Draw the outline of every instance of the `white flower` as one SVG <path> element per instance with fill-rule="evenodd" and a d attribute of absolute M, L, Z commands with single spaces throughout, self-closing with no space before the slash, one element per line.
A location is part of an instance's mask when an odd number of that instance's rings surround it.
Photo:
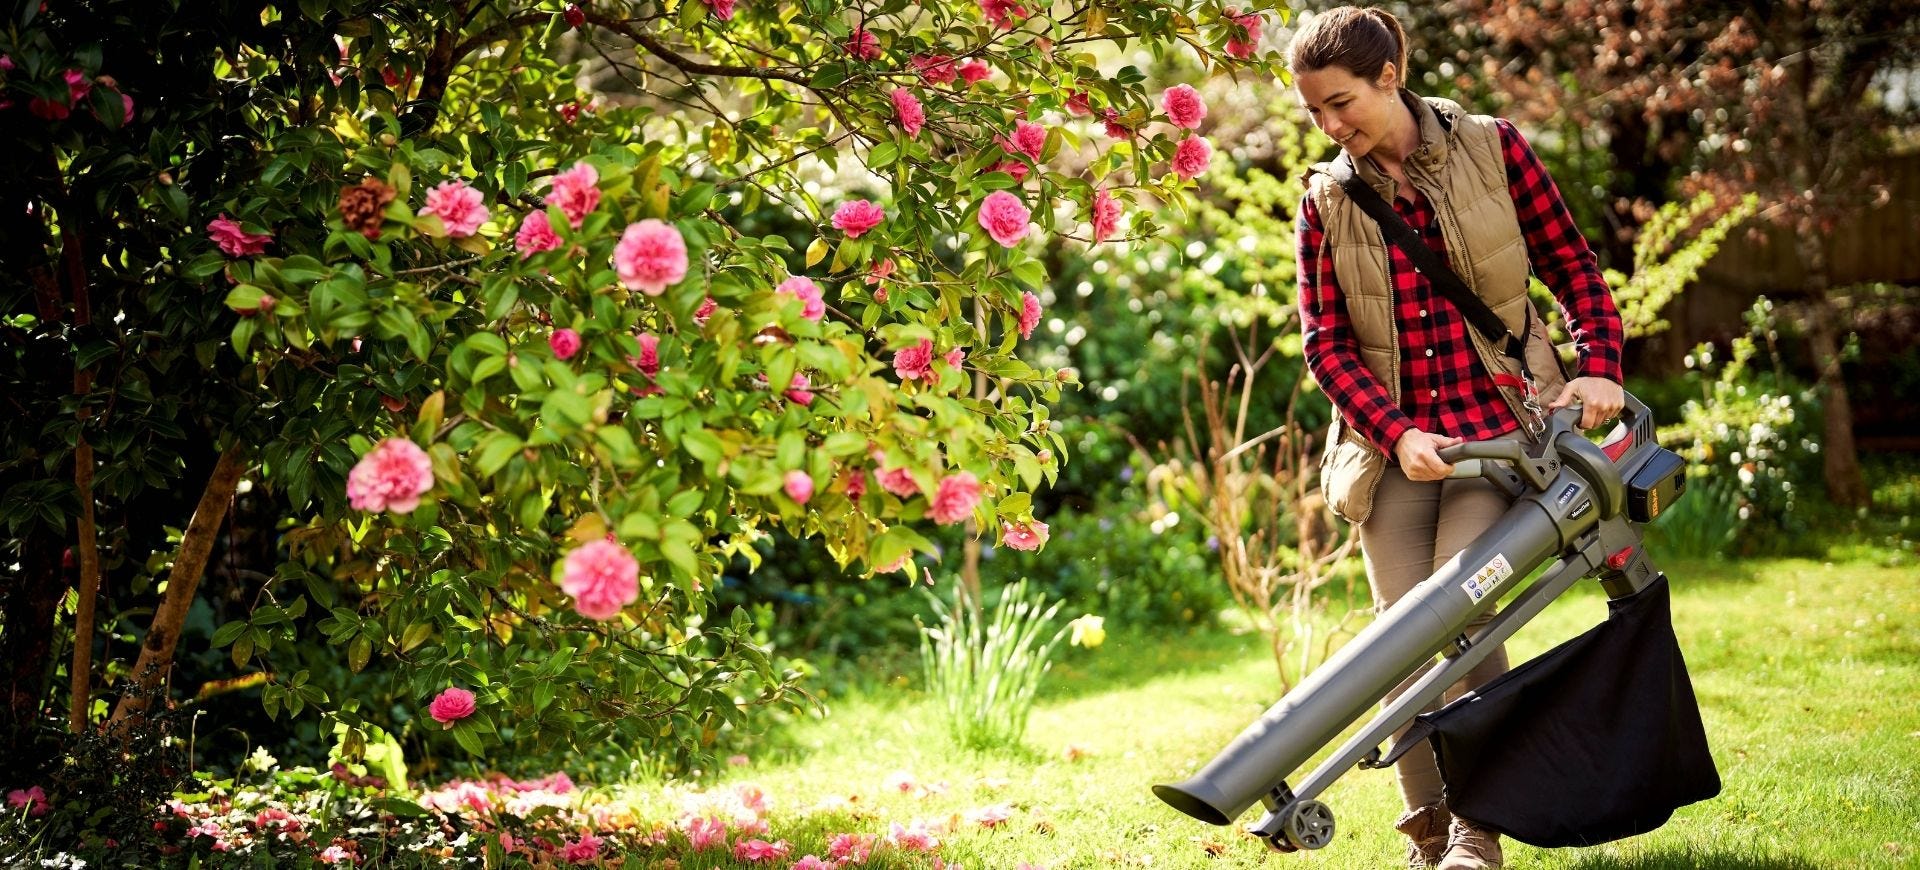
<path fill-rule="evenodd" d="M 269 753 L 265 747 L 261 746 L 256 748 L 254 752 L 247 758 L 245 763 L 248 768 L 262 772 L 272 771 L 277 765 L 277 759 Z"/>

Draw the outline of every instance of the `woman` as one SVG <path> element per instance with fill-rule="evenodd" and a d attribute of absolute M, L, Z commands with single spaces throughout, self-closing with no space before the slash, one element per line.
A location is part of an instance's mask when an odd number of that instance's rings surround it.
<path fill-rule="evenodd" d="M 1527 346 L 1525 369 L 1480 335 L 1461 313 L 1331 178 L 1332 164 L 1315 165 L 1298 217 L 1300 306 L 1308 366 L 1338 411 L 1322 468 L 1322 488 L 1336 513 L 1356 524 L 1376 607 L 1387 608 L 1493 525 L 1510 504 L 1504 493 L 1483 479 L 1446 480 L 1452 468 L 1436 451 L 1464 441 L 1530 437 L 1543 414 L 1580 402 L 1583 427 L 1594 428 L 1617 415 L 1623 403 L 1620 366 L 1622 326 L 1597 264 L 1548 175 L 1520 134 L 1507 121 L 1468 113 L 1451 101 L 1419 97 L 1404 89 L 1407 48 L 1400 22 L 1383 10 L 1342 7 L 1314 17 L 1295 34 L 1287 54 L 1298 97 L 1319 129 L 1341 146 L 1356 178 L 1375 190 Z M 1432 750 L 1423 744 L 1397 762 L 1396 774 L 1408 811 L 1394 826 L 1408 836 L 1408 866 L 1471 870 L 1502 865 L 1498 833 L 1447 813 Z M 1554 292 L 1579 351 L 1578 376 L 1568 380 L 1526 293 L 1530 269 Z M 1505 651 L 1498 650 L 1449 691 L 1449 700 L 1507 670 Z M 1468 628 L 1475 632 L 1495 615 L 1489 610 Z"/>

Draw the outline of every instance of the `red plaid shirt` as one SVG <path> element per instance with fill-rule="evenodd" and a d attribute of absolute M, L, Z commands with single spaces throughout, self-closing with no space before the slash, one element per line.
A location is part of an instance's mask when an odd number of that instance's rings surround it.
<path fill-rule="evenodd" d="M 1390 456 L 1399 437 L 1411 429 L 1481 441 L 1514 430 L 1519 424 L 1469 340 L 1470 323 L 1396 247 L 1388 246 L 1400 346 L 1399 403 L 1395 405 L 1384 383 L 1363 365 L 1344 298 L 1329 263 L 1321 284 L 1323 225 L 1312 197 L 1306 197 L 1297 219 L 1301 316 L 1307 362 L 1314 377 L 1346 420 Z M 1574 223 L 1552 179 L 1520 133 L 1507 120 L 1497 118 L 1510 190 L 1534 274 L 1555 294 L 1579 353 L 1578 375 L 1621 381 L 1622 324 L 1592 251 Z M 1414 203 L 1395 196 L 1392 207 L 1444 259 L 1447 253 L 1435 211 L 1427 198 L 1416 191 Z"/>

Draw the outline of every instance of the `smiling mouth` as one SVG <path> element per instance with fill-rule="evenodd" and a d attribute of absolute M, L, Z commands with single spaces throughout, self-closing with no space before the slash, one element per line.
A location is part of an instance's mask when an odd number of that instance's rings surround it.
<path fill-rule="evenodd" d="M 1360 131 L 1355 131 L 1344 138 L 1337 140 L 1339 144 L 1344 145 L 1349 143 L 1359 135 L 1360 135 Z"/>

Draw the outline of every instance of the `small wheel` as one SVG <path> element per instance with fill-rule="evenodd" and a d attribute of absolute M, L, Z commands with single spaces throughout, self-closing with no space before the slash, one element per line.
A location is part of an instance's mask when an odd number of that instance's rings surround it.
<path fill-rule="evenodd" d="M 1328 805 L 1316 800 L 1300 801 L 1293 806 L 1283 826 L 1284 836 L 1295 848 L 1316 849 L 1324 848 L 1332 842 L 1335 829 L 1334 817 Z"/>

